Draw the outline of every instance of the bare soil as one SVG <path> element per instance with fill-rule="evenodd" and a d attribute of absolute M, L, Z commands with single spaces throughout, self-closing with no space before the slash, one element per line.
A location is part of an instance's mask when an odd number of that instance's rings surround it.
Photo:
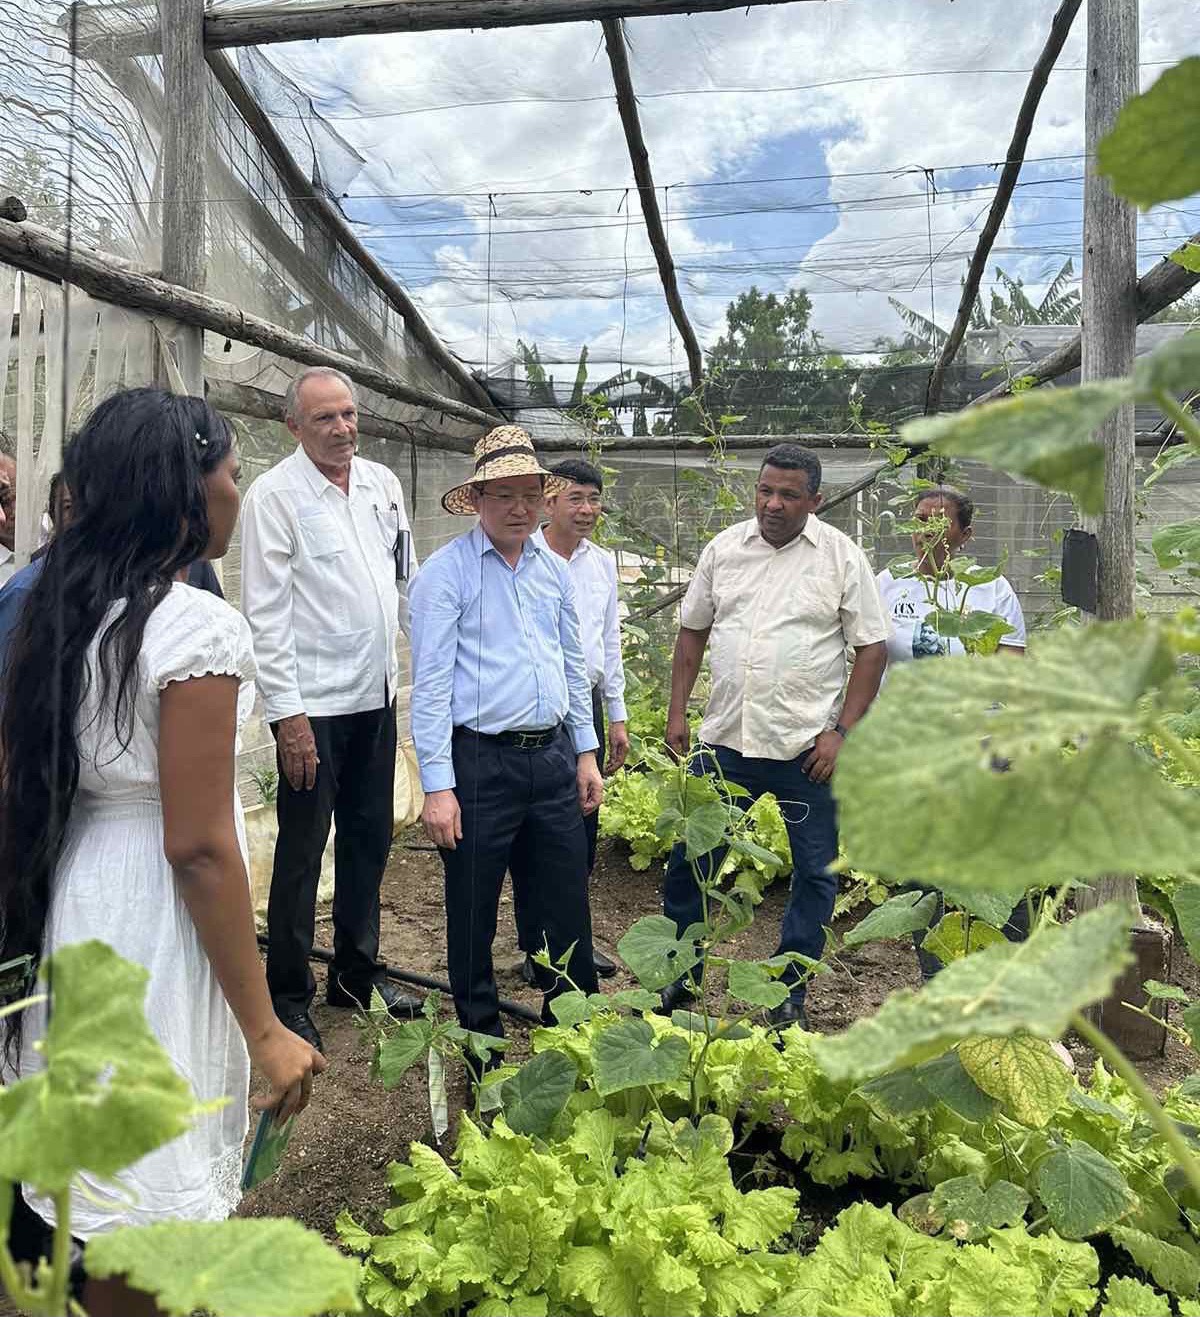
<path fill-rule="evenodd" d="M 283 1168 L 244 1201 L 245 1215 L 291 1215 L 331 1237 L 337 1213 L 345 1206 L 358 1218 L 373 1218 L 386 1205 L 385 1166 L 405 1157 L 410 1141 L 433 1141 L 423 1066 L 410 1071 L 398 1088 L 389 1092 L 370 1079 L 368 1053 L 349 1013 L 323 1004 L 323 967 L 317 966 L 318 992 L 312 1016 L 324 1039 L 330 1068 L 317 1081 L 311 1105 L 298 1124 Z M 390 966 L 446 978 L 442 869 L 439 859 L 414 829 L 395 846 L 382 889 L 382 952 Z M 921 983 L 915 957 L 909 941 L 871 943 L 844 953 L 833 969 L 815 980 L 807 995 L 810 1026 L 822 1032 L 836 1032 L 875 1010 L 894 989 Z M 595 945 L 615 958 L 617 941 L 638 917 L 662 909 L 658 869 L 633 871 L 620 844 L 602 840 L 591 892 Z M 538 1009 L 541 995 L 523 985 L 509 890 L 505 889 L 494 956 L 501 995 Z M 750 959 L 774 953 L 787 887 L 779 881 L 769 889 L 752 926 L 736 939 L 736 954 Z M 1187 1050 L 1168 1039 L 1165 1055 L 1140 1063 L 1139 1068 L 1156 1090 L 1179 1081 L 1193 1069 Z M 1194 997 L 1200 995 L 1200 973 L 1180 946 L 1175 953 L 1172 980 Z M 518 1060 L 528 1051 L 528 1026 L 509 1019 L 510 1056 Z M 448 1075 L 452 1144 L 455 1120 L 465 1098 L 464 1076 Z M 1087 1074 L 1094 1058 L 1089 1048 L 1067 1039 L 1080 1073 Z M 607 991 L 637 984 L 621 969 L 615 978 L 601 982 Z M 328 947 L 330 928 L 327 918 L 318 925 L 318 940 Z M 851 1186 L 854 1198 L 870 1192 L 870 1186 Z M 862 917 L 860 912 L 847 918 L 848 925 Z"/>

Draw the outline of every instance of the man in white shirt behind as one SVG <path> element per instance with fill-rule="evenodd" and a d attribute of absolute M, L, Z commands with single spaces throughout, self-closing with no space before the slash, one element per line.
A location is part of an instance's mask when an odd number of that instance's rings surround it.
<path fill-rule="evenodd" d="M 396 991 L 379 964 L 380 883 L 390 850 L 397 736 L 394 700 L 400 676 L 396 648 L 399 630 L 408 631 L 407 581 L 416 566 L 400 480 L 386 467 L 357 457 L 357 407 L 352 381 L 334 369 L 313 366 L 296 377 L 286 395 L 284 420 L 299 445 L 295 452 L 254 482 L 242 504 L 242 606 L 253 633 L 259 689 L 276 742 L 280 777 L 277 800 L 278 830 L 268 911 L 267 978 L 276 1012 L 284 1023 L 320 1051 L 322 1043 L 309 1014 L 316 984 L 308 961 L 313 943 L 317 887 L 331 820 L 336 820 L 333 962 L 326 987 L 328 1004 L 347 1007 L 368 1003 L 374 987 L 395 1015 L 415 1014 L 421 1003 Z"/>
<path fill-rule="evenodd" d="M 548 520 L 531 538 L 537 545 L 549 548 L 567 561 L 569 575 L 575 594 L 585 660 L 592 691 L 593 718 L 598 742 L 597 765 L 609 776 L 624 765 L 629 746 L 624 698 L 625 679 L 621 655 L 616 557 L 592 541 L 602 510 L 603 472 L 583 459 L 568 459 L 551 468 L 551 473 L 569 482 L 565 489 L 545 501 Z M 527 953 L 524 977 L 533 982 L 533 966 L 528 954 L 540 948 L 541 940 L 536 931 L 523 927 L 519 894 L 517 912 L 520 945 Z M 595 866 L 599 810 L 584 816 L 589 875 Z M 593 947 L 597 974 L 608 978 L 615 973 L 616 964 Z"/>

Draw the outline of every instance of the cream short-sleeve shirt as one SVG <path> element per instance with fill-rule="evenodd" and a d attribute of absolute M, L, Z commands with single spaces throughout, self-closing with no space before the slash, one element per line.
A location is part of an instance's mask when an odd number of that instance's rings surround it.
<path fill-rule="evenodd" d="M 711 693 L 699 735 L 706 744 L 726 746 L 747 756 L 778 760 L 793 759 L 811 747 L 817 735 L 837 722 L 848 672 L 847 649 L 888 640 L 889 629 L 872 570 L 864 553 L 847 535 L 809 515 L 800 534 L 778 550 L 761 537 L 756 519 L 736 524 L 716 536 L 703 551 L 682 606 L 681 623 L 686 629 L 709 630 Z"/>

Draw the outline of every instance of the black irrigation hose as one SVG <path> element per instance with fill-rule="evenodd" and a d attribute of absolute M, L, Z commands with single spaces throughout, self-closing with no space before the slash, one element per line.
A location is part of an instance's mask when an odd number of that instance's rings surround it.
<path fill-rule="evenodd" d="M 386 964 L 382 967 L 386 977 L 390 980 L 439 991 L 451 996 L 452 989 L 447 981 L 412 971 L 398 969 Z M 516 1019 L 539 1026 L 543 1023 L 540 1013 L 521 1003 L 501 997 L 498 1001 L 499 1011 Z M 314 946 L 309 955 L 309 959 L 327 965 L 333 964 L 333 953 Z M 267 948 L 267 937 L 260 933 L 257 940 L 260 947 Z"/>

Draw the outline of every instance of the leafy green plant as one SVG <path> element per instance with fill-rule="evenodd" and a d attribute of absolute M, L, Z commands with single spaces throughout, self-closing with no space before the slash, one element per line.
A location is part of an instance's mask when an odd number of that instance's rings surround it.
<path fill-rule="evenodd" d="M 182 1133 L 204 1112 L 148 1028 L 142 1008 L 148 974 L 98 941 L 64 947 L 44 962 L 39 973 L 53 1006 L 42 1047 L 43 1070 L 0 1088 L 0 1285 L 23 1312 L 62 1317 L 68 1310 L 72 1181 L 81 1172 L 107 1179 Z M 262 1219 L 209 1223 L 183 1222 L 114 1230 L 89 1241 L 85 1263 L 91 1276 L 125 1275 L 133 1285 L 154 1295 L 161 1310 L 180 1317 L 201 1308 L 214 1314 L 317 1314 L 331 1308 L 358 1311 L 354 1267 L 314 1233 L 293 1221 Z M 32 1268 L 14 1261 L 7 1242 L 14 1194 L 21 1181 L 53 1199 L 56 1221 L 52 1256 Z M 6 1012 L 29 1004 L 17 1001 Z"/>

